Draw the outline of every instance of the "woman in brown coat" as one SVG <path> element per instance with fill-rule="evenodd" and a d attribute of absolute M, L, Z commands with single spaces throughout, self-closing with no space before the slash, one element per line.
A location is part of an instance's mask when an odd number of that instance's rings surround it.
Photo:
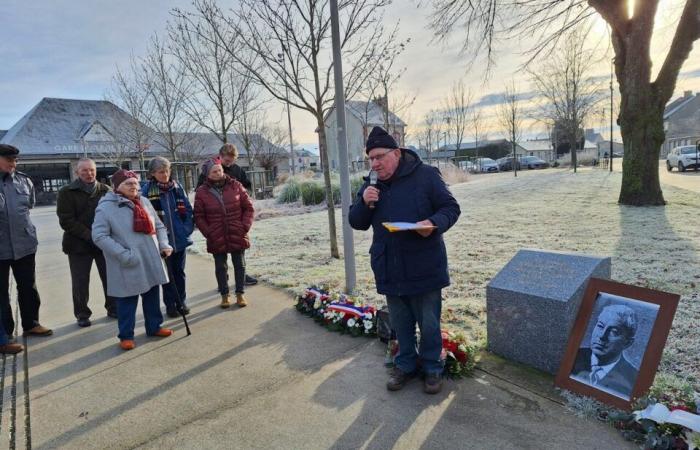
<path fill-rule="evenodd" d="M 254 212 L 251 200 L 242 184 L 224 174 L 220 159 L 216 158 L 205 162 L 201 169 L 206 178 L 205 183 L 196 190 L 194 209 L 194 217 L 196 225 L 207 241 L 207 251 L 215 257 L 215 274 L 221 299 L 221 308 L 228 308 L 231 304 L 228 282 L 228 255 L 230 254 L 234 266 L 236 303 L 240 307 L 246 306 L 247 302 L 244 296 L 245 261 L 244 252 L 250 245 L 248 233 L 252 225 Z"/>

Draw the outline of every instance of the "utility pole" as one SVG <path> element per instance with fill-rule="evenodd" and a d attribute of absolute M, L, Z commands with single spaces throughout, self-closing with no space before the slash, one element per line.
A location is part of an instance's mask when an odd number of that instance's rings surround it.
<path fill-rule="evenodd" d="M 349 174 L 349 163 L 346 130 L 346 117 L 340 39 L 338 5 L 337 0 L 330 0 L 333 61 L 335 88 L 335 105 L 337 121 L 337 141 L 339 153 L 342 215 L 343 243 L 345 268 L 346 294 L 352 294 L 355 288 L 356 281 L 353 231 L 349 223 L 349 212 L 351 201 L 351 196 Z"/>
<path fill-rule="evenodd" d="M 613 98 L 614 94 L 613 87 L 614 65 L 614 57 L 611 61 L 610 87 L 610 106 L 611 110 L 610 119 L 610 137 L 609 156 L 609 160 L 610 164 L 609 171 L 612 172 L 613 170 L 613 120 L 614 112 Z"/>

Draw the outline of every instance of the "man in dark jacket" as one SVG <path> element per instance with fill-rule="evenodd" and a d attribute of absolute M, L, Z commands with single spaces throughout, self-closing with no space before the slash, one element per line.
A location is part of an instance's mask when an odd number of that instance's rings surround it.
<path fill-rule="evenodd" d="M 38 245 L 36 230 L 31 221 L 29 211 L 35 205 L 35 195 L 33 183 L 28 176 L 15 170 L 19 151 L 15 146 L 0 144 L 0 314 L 6 334 L 12 336 L 15 325 L 9 295 L 9 273 L 11 268 L 17 287 L 18 299 L 24 335 L 49 336 L 53 331 L 39 324 L 40 299 L 35 280 L 35 256 Z"/>
<path fill-rule="evenodd" d="M 238 158 L 238 151 L 235 145 L 228 143 L 222 146 L 219 151 L 222 166 L 225 174 L 238 181 L 244 186 L 246 190 L 250 191 L 252 186 L 244 169 L 237 165 L 236 161 Z M 257 279 L 247 274 L 245 276 L 245 285 L 253 285 L 257 284 Z M 206 182 L 206 176 L 201 172 L 198 179 L 197 188 Z"/>
<path fill-rule="evenodd" d="M 74 314 L 80 327 L 87 327 L 91 325 L 90 319 L 92 312 L 88 306 L 90 277 L 93 260 L 96 264 L 101 281 L 105 298 L 105 308 L 109 317 L 116 318 L 116 306 L 113 298 L 107 295 L 105 260 L 101 250 L 92 242 L 91 230 L 99 200 L 110 190 L 108 186 L 96 180 L 96 166 L 94 160 L 84 158 L 79 160 L 75 172 L 77 176 L 76 180 L 61 188 L 58 195 L 56 212 L 59 219 L 59 223 L 64 232 L 62 244 L 63 252 L 68 255 L 72 284 L 72 294 Z"/>
<path fill-rule="evenodd" d="M 349 214 L 349 222 L 353 228 L 361 230 L 373 229 L 373 241 L 370 249 L 371 265 L 375 278 L 378 293 L 386 295 L 392 326 L 396 332 L 399 343 L 399 353 L 396 358 L 396 365 L 387 384 L 388 390 L 399 390 L 416 374 L 419 357 L 425 378 L 424 391 L 431 394 L 439 392 L 441 388 L 442 363 L 440 357 L 442 346 L 440 322 L 441 310 L 441 289 L 449 285 L 446 249 L 442 236 L 457 220 L 460 214 L 459 206 L 442 179 L 438 169 L 424 164 L 414 151 L 399 148 L 395 140 L 380 127 L 375 127 L 368 137 L 366 149 L 372 168 L 377 174 L 377 184 L 371 186 L 369 178 L 360 190 Z M 382 222 L 412 222 L 423 228 L 417 230 L 391 233 L 382 224 Z M 421 330 L 420 351 L 416 353 L 416 322 Z"/>

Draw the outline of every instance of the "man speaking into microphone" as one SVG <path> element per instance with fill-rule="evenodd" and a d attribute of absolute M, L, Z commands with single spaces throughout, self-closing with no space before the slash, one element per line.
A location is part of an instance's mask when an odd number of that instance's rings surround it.
<path fill-rule="evenodd" d="M 440 319 L 441 313 L 441 290 L 450 284 L 446 250 L 442 235 L 457 222 L 461 209 L 444 182 L 438 169 L 423 163 L 417 154 L 411 150 L 400 148 L 394 139 L 381 127 L 373 127 L 366 144 L 366 153 L 377 178 L 375 185 L 369 177 L 359 191 L 349 213 L 350 226 L 359 230 L 373 229 L 373 239 L 370 249 L 371 265 L 375 278 L 377 292 L 386 296 L 392 327 L 396 333 L 400 349 L 386 389 L 393 391 L 399 390 L 418 373 L 419 361 L 426 393 L 435 394 L 441 390 L 443 366 L 440 357 L 442 346 Z M 417 224 L 419 229 L 391 233 L 383 226 L 383 222 L 408 222 Z M 416 324 L 420 327 L 421 335 L 418 353 L 416 351 Z"/>

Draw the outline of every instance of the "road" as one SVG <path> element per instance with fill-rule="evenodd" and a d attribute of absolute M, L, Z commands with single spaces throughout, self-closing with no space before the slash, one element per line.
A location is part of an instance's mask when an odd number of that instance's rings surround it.
<path fill-rule="evenodd" d="M 700 193 L 700 171 L 688 170 L 685 172 L 678 172 L 676 168 L 669 172 L 666 170 L 666 160 L 659 160 L 659 175 L 661 184 Z M 614 159 L 613 166 L 613 171 L 618 172 L 622 171 L 622 159 Z"/>

